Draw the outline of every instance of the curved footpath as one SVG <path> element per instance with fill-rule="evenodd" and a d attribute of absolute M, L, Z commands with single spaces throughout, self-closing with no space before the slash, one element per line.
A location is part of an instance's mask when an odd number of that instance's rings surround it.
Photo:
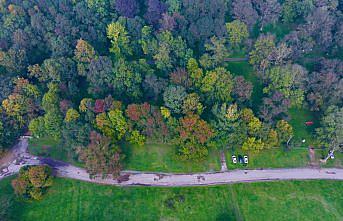
<path fill-rule="evenodd" d="M 259 182 L 264 181 L 287 180 L 323 179 L 338 180 L 343 180 L 343 169 L 331 168 L 322 169 L 308 168 L 280 169 L 239 170 L 235 170 L 226 172 L 204 173 L 186 174 L 158 173 L 153 173 L 129 171 L 123 171 L 121 176 L 116 180 L 109 178 L 102 179 L 98 177 L 91 180 L 85 169 L 79 168 L 66 163 L 50 159 L 51 158 L 41 158 L 30 155 L 27 150 L 28 144 L 27 139 L 23 139 L 13 148 L 12 153 L 15 160 L 6 164 L 0 165 L 0 180 L 6 177 L 17 173 L 22 166 L 27 165 L 47 164 L 53 168 L 57 176 L 90 182 L 102 184 L 125 186 L 135 185 L 152 186 L 188 186 L 211 185 L 246 182 Z"/>

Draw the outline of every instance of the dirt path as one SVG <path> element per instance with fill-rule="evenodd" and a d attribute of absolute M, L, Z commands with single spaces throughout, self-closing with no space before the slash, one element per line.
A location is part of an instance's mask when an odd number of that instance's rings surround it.
<path fill-rule="evenodd" d="M 25 139 L 19 142 L 14 149 L 14 155 L 16 156 L 16 160 L 12 162 L 7 162 L 7 171 L 0 171 L 0 180 L 5 177 L 17 173 L 22 166 L 27 165 L 47 164 L 53 168 L 57 176 L 90 182 L 102 184 L 126 186 L 134 185 L 151 186 L 187 186 L 210 185 L 226 184 L 230 183 L 247 182 L 276 181 L 274 180 L 294 180 L 317 179 L 343 180 L 343 169 L 332 168 L 326 169 L 305 168 L 283 169 L 237 170 L 224 172 L 206 173 L 184 174 L 162 173 L 131 172 L 123 171 L 121 177 L 115 180 L 110 177 L 103 179 L 99 177 L 91 180 L 86 170 L 66 163 L 47 158 L 38 158 L 29 154 L 27 151 L 28 141 Z"/>
<path fill-rule="evenodd" d="M 223 151 L 222 150 L 220 154 L 221 162 L 221 172 L 229 171 L 228 170 L 226 160 L 225 152 Z"/>
<path fill-rule="evenodd" d="M 225 58 L 225 60 L 223 61 L 230 62 L 236 62 L 243 61 L 247 61 L 250 59 L 247 57 L 243 57 L 245 58 Z"/>

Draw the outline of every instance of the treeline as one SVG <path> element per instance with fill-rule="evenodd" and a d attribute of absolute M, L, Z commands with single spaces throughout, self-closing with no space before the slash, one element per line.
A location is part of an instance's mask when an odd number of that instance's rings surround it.
<path fill-rule="evenodd" d="M 221 0 L 150 0 L 144 1 L 130 0 L 26 1 L 1 1 L 0 6 L 0 98 L 1 102 L 0 143 L 1 149 L 9 147 L 20 134 L 29 129 L 35 137 L 47 136 L 62 142 L 69 152 L 84 163 L 92 175 L 100 173 L 118 175 L 121 168 L 123 142 L 142 145 L 147 141 L 169 142 L 177 145 L 176 153 L 181 160 L 201 160 L 207 156 L 209 148 L 237 146 L 245 150 L 257 151 L 285 144 L 294 131 L 288 123 L 288 108 L 293 107 L 305 107 L 318 112 L 322 120 L 317 132 L 322 145 L 337 148 L 342 142 L 343 108 L 343 64 L 342 60 L 343 32 L 342 5 L 337 1 L 305 0 L 307 1 L 287 0 L 280 2 L 276 0 L 235 0 L 231 1 Z M 263 102 L 256 106 L 251 97 L 254 88 L 251 82 L 236 73 L 230 73 L 226 67 L 228 57 L 242 52 L 247 55 L 263 85 Z M 268 33 L 269 29 L 277 26 L 288 27 L 282 34 Z"/>

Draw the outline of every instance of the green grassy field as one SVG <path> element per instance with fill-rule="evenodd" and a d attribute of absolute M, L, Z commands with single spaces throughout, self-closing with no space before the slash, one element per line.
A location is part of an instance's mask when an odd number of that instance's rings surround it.
<path fill-rule="evenodd" d="M 247 220 L 257 221 L 274 220 L 307 221 L 343 220 L 343 206 L 342 202 L 343 192 L 343 182 L 327 181 L 297 181 L 241 184 L 205 187 L 164 188 L 148 187 L 132 187 L 122 188 L 110 186 L 103 186 L 65 179 L 56 179 L 54 185 L 41 202 L 25 202 L 15 199 L 12 207 L 7 211 L 13 220 L 28 221 L 60 221 L 99 220 L 103 221 L 148 220 L 191 220 L 208 221 Z M 13 196 L 13 192 L 10 186 L 10 179 L 6 179 L 0 182 L 0 198 Z"/>
<path fill-rule="evenodd" d="M 228 62 L 227 65 L 227 69 L 235 76 L 240 76 L 238 75 L 244 76 L 245 80 L 249 81 L 253 84 L 252 101 L 252 106 L 255 112 L 256 110 L 257 112 L 257 106 L 258 108 L 262 101 L 263 91 L 263 87 L 262 83 L 259 79 L 252 67 L 247 61 L 242 61 L 240 62 Z"/>
<path fill-rule="evenodd" d="M 315 128 L 319 126 L 319 119 L 317 118 L 316 117 L 314 113 L 308 110 L 304 109 L 294 108 L 292 108 L 288 110 L 291 118 L 290 123 L 291 124 L 293 128 L 294 136 L 292 140 L 293 146 L 294 147 L 306 147 L 306 148 L 311 145 L 315 145 L 316 144 L 315 135 Z M 306 126 L 304 122 L 310 121 L 314 122 L 314 124 L 310 126 Z M 300 142 L 304 139 L 305 139 L 305 143 Z"/>
<path fill-rule="evenodd" d="M 250 168 L 270 168 L 293 167 L 304 167 L 309 164 L 308 147 L 317 143 L 314 137 L 314 130 L 318 123 L 313 113 L 305 109 L 291 108 L 289 112 L 291 118 L 290 123 L 292 126 L 294 131 L 294 135 L 290 143 L 291 150 L 285 150 L 281 147 L 262 151 L 258 153 L 252 153 L 244 152 L 239 148 L 235 148 L 233 151 L 231 150 L 226 151 L 227 163 L 229 169 L 244 168 L 244 166 L 237 164 L 233 164 L 231 158 L 232 153 L 237 156 L 238 154 L 245 155 L 249 155 L 249 164 L 245 167 Z M 316 123 L 311 126 L 306 126 L 305 123 L 307 121 L 312 121 Z M 247 80 L 253 77 L 247 74 Z M 259 92 L 257 96 L 261 96 L 261 92 Z M 304 143 L 301 141 L 305 139 Z M 254 99 L 260 99 L 259 97 Z"/>
<path fill-rule="evenodd" d="M 322 166 L 325 167 L 330 167 L 343 168 L 343 152 L 339 152 L 337 151 L 334 153 L 335 157 L 334 159 L 328 159 L 326 164 Z M 323 151 L 322 155 L 317 156 L 319 157 L 323 157 L 327 155 L 328 151 L 324 150 L 326 151 Z"/>
<path fill-rule="evenodd" d="M 72 157 L 62 145 L 59 141 L 54 141 L 56 140 L 47 137 L 43 137 L 38 139 L 37 138 L 33 138 L 29 140 L 29 152 L 34 155 L 39 156 L 50 157 L 54 159 L 59 160 L 66 162 L 71 163 L 78 166 L 82 166 L 82 164 Z"/>
<path fill-rule="evenodd" d="M 287 34 L 291 32 L 292 29 L 294 29 L 294 24 L 293 27 L 289 24 L 282 23 L 278 23 L 276 24 L 269 24 L 265 26 L 262 32 L 265 34 L 269 33 L 273 33 L 276 37 L 277 42 L 278 41 L 284 38 Z"/>
<path fill-rule="evenodd" d="M 303 149 L 292 150 L 290 151 L 285 151 L 281 149 L 276 149 L 264 150 L 258 153 L 250 153 L 244 152 L 239 149 L 233 152 L 231 151 L 227 151 L 226 156 L 228 169 L 249 168 L 283 168 L 303 167 L 308 166 L 309 160 L 308 155 L 308 151 Z M 238 158 L 238 154 L 242 155 L 248 155 L 249 159 L 249 162 L 247 166 L 244 166 L 238 163 L 233 165 L 231 157 L 233 153 Z"/>
<path fill-rule="evenodd" d="M 220 153 L 216 150 L 211 150 L 209 156 L 206 160 L 198 162 L 193 162 L 181 161 L 176 158 L 175 151 L 175 147 L 171 145 L 163 144 L 147 144 L 143 146 L 125 145 L 123 149 L 125 155 L 124 164 L 124 168 L 128 170 L 150 171 L 169 172 L 197 172 L 216 171 L 220 170 Z"/>

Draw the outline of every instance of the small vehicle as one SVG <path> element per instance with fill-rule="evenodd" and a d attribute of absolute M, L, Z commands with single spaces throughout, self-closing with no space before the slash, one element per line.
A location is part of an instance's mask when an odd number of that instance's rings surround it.
<path fill-rule="evenodd" d="M 248 164 L 248 156 L 244 155 L 243 159 L 244 157 L 244 163 L 247 164 Z"/>
<path fill-rule="evenodd" d="M 244 163 L 244 161 L 242 155 L 238 155 L 238 162 L 242 164 Z"/>
<path fill-rule="evenodd" d="M 237 163 L 237 159 L 235 155 L 232 155 L 232 163 L 235 164 Z"/>

